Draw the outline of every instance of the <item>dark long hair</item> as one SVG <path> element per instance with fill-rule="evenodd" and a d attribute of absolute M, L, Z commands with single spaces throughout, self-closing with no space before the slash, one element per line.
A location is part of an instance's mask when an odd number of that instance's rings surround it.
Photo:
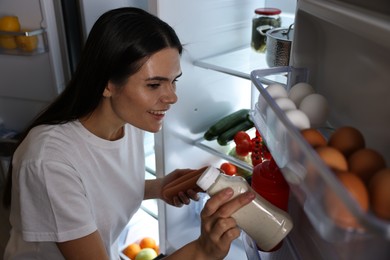
<path fill-rule="evenodd" d="M 52 125 L 66 123 L 88 115 L 93 112 L 101 101 L 103 92 L 109 81 L 120 87 L 125 83 L 129 76 L 134 75 L 151 55 L 167 47 L 177 48 L 180 55 L 182 51 L 182 45 L 172 27 L 157 17 L 137 8 L 126 7 L 112 10 L 105 13 L 98 19 L 92 28 L 85 45 L 77 68 L 74 75 L 65 89 L 48 107 L 37 116 L 21 137 L 20 143 L 34 126 L 46 124 Z M 7 182 L 4 193 L 3 203 L 8 208 L 11 202 L 12 172 L 12 162 L 8 171 Z"/>

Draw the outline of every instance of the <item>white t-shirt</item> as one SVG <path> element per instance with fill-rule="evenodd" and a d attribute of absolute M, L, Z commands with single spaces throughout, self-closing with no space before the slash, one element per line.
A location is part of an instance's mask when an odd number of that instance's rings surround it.
<path fill-rule="evenodd" d="M 98 230 L 103 240 L 108 253 L 112 259 L 119 259 L 117 239 L 121 232 L 139 207 L 143 199 L 145 176 L 144 148 L 143 143 L 144 131 L 126 124 L 124 137 L 115 141 L 104 140 L 94 135 L 84 128 L 79 121 L 58 125 L 46 125 L 38 126 L 31 130 L 27 137 L 16 151 L 13 160 L 13 186 L 10 222 L 12 226 L 11 237 L 6 248 L 4 259 L 64 259 L 55 243 L 80 238 Z"/>

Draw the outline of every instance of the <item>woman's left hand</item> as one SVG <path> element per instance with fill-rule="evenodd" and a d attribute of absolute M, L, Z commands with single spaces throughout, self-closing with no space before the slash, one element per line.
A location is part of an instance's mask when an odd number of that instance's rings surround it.
<path fill-rule="evenodd" d="M 161 189 L 161 198 L 167 203 L 174 206 L 179 207 L 183 206 L 184 204 L 188 205 L 192 200 L 199 200 L 198 192 L 203 191 L 195 184 L 200 175 L 206 170 L 207 166 L 199 169 L 177 169 L 169 174 L 162 178 Z"/>

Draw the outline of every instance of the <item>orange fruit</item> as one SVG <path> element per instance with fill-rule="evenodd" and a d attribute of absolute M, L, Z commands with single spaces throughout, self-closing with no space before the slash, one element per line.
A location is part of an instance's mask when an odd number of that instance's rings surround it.
<path fill-rule="evenodd" d="M 37 49 L 38 43 L 38 38 L 36 35 L 30 36 L 19 35 L 21 36 L 15 36 L 17 45 L 21 50 L 28 52 L 32 52 Z M 27 29 L 23 29 L 23 31 L 30 31 Z"/>
<path fill-rule="evenodd" d="M 136 256 L 141 250 L 141 249 L 140 245 L 136 243 L 133 243 L 129 245 L 123 250 L 123 254 L 124 254 L 131 259 L 134 260 Z"/>
<path fill-rule="evenodd" d="M 17 16 L 4 16 L 0 18 L 0 31 L 12 32 L 16 32 L 20 31 L 20 24 Z M 7 36 L 3 35 L 5 36 L 0 36 L 0 47 L 8 49 L 15 49 L 17 46 L 14 36 Z"/>
<path fill-rule="evenodd" d="M 152 249 L 156 246 L 156 242 L 155 239 L 154 239 L 150 237 L 146 237 L 142 238 L 139 244 L 142 249 L 145 248 L 152 248 Z"/>

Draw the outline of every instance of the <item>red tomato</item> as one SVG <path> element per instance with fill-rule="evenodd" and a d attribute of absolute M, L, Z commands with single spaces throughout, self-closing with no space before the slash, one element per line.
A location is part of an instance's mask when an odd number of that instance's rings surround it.
<path fill-rule="evenodd" d="M 221 164 L 220 168 L 225 174 L 233 176 L 234 175 L 237 173 L 237 169 L 235 165 L 234 165 L 230 163 L 226 162 Z"/>
<path fill-rule="evenodd" d="M 262 163 L 262 159 L 261 154 L 259 151 L 253 151 L 251 155 L 252 164 L 254 167 L 259 164 Z"/>
<path fill-rule="evenodd" d="M 266 145 L 262 145 L 262 156 L 265 160 L 266 159 L 270 160 L 272 157 L 272 156 Z"/>
<path fill-rule="evenodd" d="M 244 141 L 250 141 L 251 139 L 249 135 L 244 131 L 240 131 L 236 133 L 234 137 L 234 141 L 236 145 L 237 145 Z"/>
<path fill-rule="evenodd" d="M 249 154 L 252 150 L 252 144 L 250 140 L 241 140 L 240 143 L 237 144 L 235 150 L 236 148 L 236 154 L 240 156 L 245 156 Z"/>

